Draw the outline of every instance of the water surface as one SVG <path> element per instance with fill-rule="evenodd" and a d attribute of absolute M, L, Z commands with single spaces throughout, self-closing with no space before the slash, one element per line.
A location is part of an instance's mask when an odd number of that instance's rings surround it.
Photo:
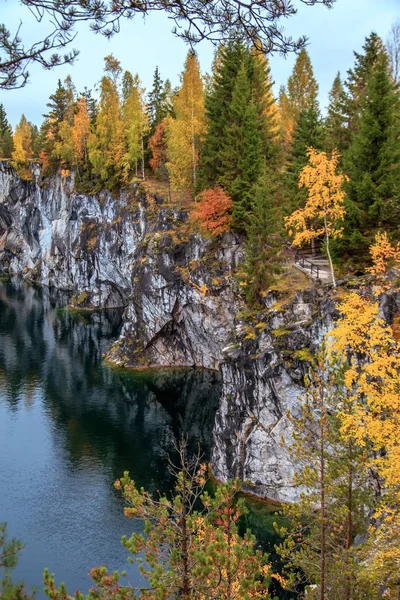
<path fill-rule="evenodd" d="M 205 456 L 209 456 L 213 423 L 221 387 L 218 373 L 192 370 L 169 370 L 145 372 L 118 372 L 103 364 L 102 355 L 118 335 L 121 324 L 121 313 L 116 311 L 79 314 L 59 309 L 69 301 L 62 293 L 27 285 L 16 279 L 11 282 L 0 282 L 0 521 L 7 521 L 9 534 L 21 539 L 26 544 L 16 573 L 30 585 L 40 586 L 44 566 L 56 573 L 56 580 L 66 582 L 70 592 L 79 589 L 86 591 L 90 583 L 87 573 L 92 566 L 105 564 L 111 569 L 127 567 L 125 550 L 120 544 L 121 536 L 141 527 L 140 523 L 129 521 L 122 515 L 123 502 L 112 483 L 127 469 L 138 484 L 149 490 L 167 491 L 173 484 L 166 468 L 166 458 L 174 452 L 174 443 L 186 432 L 192 446 L 200 444 Z M 131 581 L 139 581 L 135 567 L 129 567 Z M 37 597 L 44 598 L 40 590 Z"/>

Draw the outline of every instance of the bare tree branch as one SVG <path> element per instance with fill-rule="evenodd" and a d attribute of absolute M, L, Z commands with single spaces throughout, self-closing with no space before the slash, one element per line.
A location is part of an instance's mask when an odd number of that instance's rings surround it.
<path fill-rule="evenodd" d="M 191 45 L 206 39 L 215 44 L 226 42 L 229 38 L 235 35 L 243 37 L 263 51 L 268 53 L 277 52 L 284 54 L 301 49 L 307 43 L 304 36 L 294 40 L 291 36 L 286 36 L 280 22 L 296 13 L 300 4 L 310 6 L 321 4 L 330 9 L 336 0 L 132 0 L 75 0 L 71 2 L 64 0 L 21 0 L 21 4 L 28 8 L 38 22 L 45 22 L 49 27 L 49 32 L 43 40 L 37 42 L 30 47 L 25 47 L 20 36 L 20 25 L 15 34 L 10 33 L 5 24 L 0 24 L 0 89 L 16 89 L 24 86 L 29 78 L 29 64 L 38 63 L 47 70 L 62 64 L 72 64 L 79 52 L 75 49 L 63 53 L 64 49 L 72 44 L 76 36 L 75 28 L 78 23 L 88 22 L 92 30 L 109 38 L 119 32 L 121 19 L 133 19 L 137 14 L 144 15 L 163 10 L 174 23 L 173 33 Z"/>

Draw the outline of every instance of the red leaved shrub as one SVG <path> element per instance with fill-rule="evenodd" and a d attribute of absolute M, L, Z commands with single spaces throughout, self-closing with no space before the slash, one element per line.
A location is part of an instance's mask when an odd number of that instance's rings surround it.
<path fill-rule="evenodd" d="M 198 201 L 191 215 L 191 220 L 195 223 L 205 232 L 217 235 L 229 230 L 232 223 L 232 200 L 220 186 L 216 186 L 215 188 L 206 190 L 202 192 L 198 195 Z"/>

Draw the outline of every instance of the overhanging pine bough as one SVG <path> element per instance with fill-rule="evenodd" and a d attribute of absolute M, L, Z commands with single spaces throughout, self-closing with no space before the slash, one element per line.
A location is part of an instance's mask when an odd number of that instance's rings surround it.
<path fill-rule="evenodd" d="M 75 26 L 81 22 L 89 22 L 92 30 L 109 38 L 119 31 L 121 19 L 131 19 L 138 13 L 144 15 L 157 11 L 165 11 L 170 19 L 176 23 L 172 31 L 192 45 L 206 38 L 215 44 L 227 41 L 233 34 L 243 36 L 264 52 L 279 52 L 285 54 L 291 51 L 297 51 L 305 45 L 307 39 L 303 36 L 296 40 L 285 35 L 279 21 L 295 14 L 301 4 L 312 6 L 320 3 L 331 9 L 336 0 L 258 0 L 246 2 L 239 0 L 76 0 L 71 2 L 64 0 L 21 0 L 21 4 L 26 6 L 40 23 L 48 21 L 50 30 L 46 37 L 29 47 L 25 47 L 20 36 L 20 26 L 15 34 L 10 33 L 5 24 L 0 24 L 0 89 L 13 89 L 23 87 L 29 78 L 29 64 L 38 63 L 48 70 L 58 65 L 72 63 L 79 53 L 75 48 L 63 55 L 62 51 L 73 42 L 76 36 Z"/>

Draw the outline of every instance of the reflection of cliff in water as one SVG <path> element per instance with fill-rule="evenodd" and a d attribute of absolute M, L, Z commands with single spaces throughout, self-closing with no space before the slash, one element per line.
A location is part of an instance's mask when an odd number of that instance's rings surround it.
<path fill-rule="evenodd" d="M 200 445 L 207 458 L 209 454 L 214 417 L 220 393 L 220 379 L 218 373 L 192 370 L 173 370 L 140 372 L 116 371 L 102 365 L 102 355 L 118 335 L 121 323 L 121 312 L 116 310 L 82 314 L 59 309 L 69 301 L 63 293 L 29 286 L 17 280 L 7 284 L 0 282 L 0 393 L 17 412 L 20 403 L 34 403 L 40 397 L 54 425 L 53 434 L 68 452 L 70 469 L 78 469 L 92 461 L 97 461 L 110 469 L 112 477 L 120 476 L 124 470 L 129 470 L 137 482 L 148 489 L 160 489 L 167 485 L 166 460 L 168 455 L 173 453 L 174 444 L 184 432 L 188 434 L 192 446 Z"/>

